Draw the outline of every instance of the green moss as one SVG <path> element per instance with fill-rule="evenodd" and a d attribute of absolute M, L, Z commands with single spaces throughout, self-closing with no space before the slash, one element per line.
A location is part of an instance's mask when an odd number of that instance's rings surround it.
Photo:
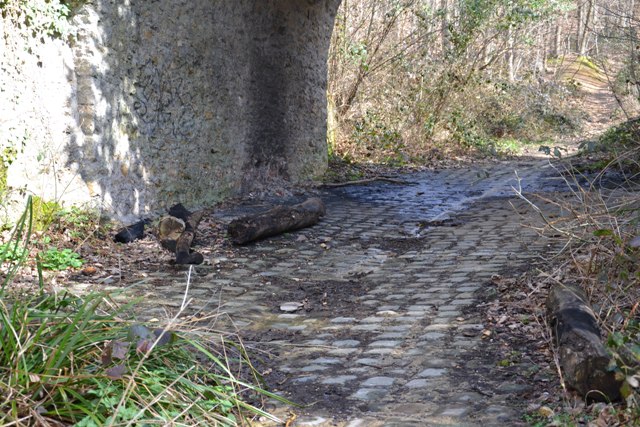
<path fill-rule="evenodd" d="M 576 59 L 576 63 L 586 67 L 594 71 L 599 74 L 602 73 L 601 69 L 587 57 L 585 56 L 580 56 Z"/>

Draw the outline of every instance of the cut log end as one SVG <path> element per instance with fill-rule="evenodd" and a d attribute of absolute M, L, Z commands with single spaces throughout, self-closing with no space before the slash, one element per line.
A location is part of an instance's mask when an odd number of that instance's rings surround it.
<path fill-rule="evenodd" d="M 163 218 L 159 225 L 159 238 L 162 246 L 166 249 L 176 254 L 176 264 L 201 264 L 204 260 L 203 254 L 191 251 L 191 246 L 195 238 L 197 227 L 206 212 L 203 210 L 192 213 L 185 208 L 180 204 L 169 209 L 170 216 Z"/>

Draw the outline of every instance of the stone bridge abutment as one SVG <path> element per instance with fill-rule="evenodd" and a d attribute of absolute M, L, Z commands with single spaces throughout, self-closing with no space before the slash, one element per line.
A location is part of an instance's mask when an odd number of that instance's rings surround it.
<path fill-rule="evenodd" d="M 4 39 L 5 46 L 16 54 L 0 60 L 9 67 L 2 81 L 17 97 L 0 102 L 0 111 L 8 111 L 14 123 L 10 128 L 30 131 L 29 152 L 47 152 L 44 166 L 41 155 L 20 153 L 7 175 L 9 187 L 51 199 L 76 203 L 91 200 L 119 218 L 142 216 L 178 202 L 191 206 L 205 205 L 232 195 L 267 189 L 280 182 L 300 182 L 321 174 L 326 167 L 326 100 L 327 58 L 334 18 L 341 0 L 184 0 L 126 1 L 94 0 L 75 11 L 71 42 L 51 41 L 34 47 L 37 52 L 20 65 L 20 43 L 34 43 L 16 37 Z M 14 29 L 7 19 L 0 30 L 6 35 Z M 30 110 L 31 120 L 21 121 L 19 110 Z M 48 108 L 43 108 L 41 98 L 47 93 Z M 3 128 L 4 139 L 11 132 Z"/>

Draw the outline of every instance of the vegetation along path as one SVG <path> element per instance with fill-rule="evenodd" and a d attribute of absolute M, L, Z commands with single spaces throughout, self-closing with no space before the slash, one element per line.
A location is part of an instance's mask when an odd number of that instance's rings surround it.
<path fill-rule="evenodd" d="M 284 420 L 289 416 L 297 426 L 347 425 L 352 426 L 401 425 L 514 425 L 521 421 L 527 400 L 535 398 L 531 378 L 517 372 L 534 367 L 535 348 L 504 348 L 486 322 L 486 313 L 497 275 L 518 273 L 552 252 L 549 241 L 523 225 L 537 221 L 527 203 L 514 194 L 520 184 L 526 194 L 557 190 L 561 182 L 555 169 L 544 160 L 410 174 L 404 177 L 408 184 L 378 183 L 327 190 L 320 194 L 327 206 L 327 215 L 314 227 L 240 247 L 226 243 L 210 253 L 210 264 L 194 267 L 189 284 L 190 309 L 202 316 L 220 312 L 220 328 L 236 328 L 270 388 L 304 407 L 269 407 Z M 144 297 L 147 317 L 162 318 L 182 306 L 186 283 L 185 269 L 165 266 L 162 272 L 149 269 L 133 291 Z M 267 207 L 245 204 L 214 213 L 204 224 L 225 224 L 240 215 Z M 517 354 L 520 362 L 515 370 L 501 362 L 505 354 Z M 196 249 L 207 253 L 206 235 Z"/>

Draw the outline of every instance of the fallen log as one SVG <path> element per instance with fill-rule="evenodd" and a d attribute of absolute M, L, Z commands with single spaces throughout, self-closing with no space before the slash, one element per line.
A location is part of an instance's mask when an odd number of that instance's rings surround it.
<path fill-rule="evenodd" d="M 243 244 L 263 238 L 280 234 L 286 232 L 308 227 L 317 223 L 321 217 L 325 215 L 325 207 L 321 199 L 317 198 L 310 198 L 302 203 L 291 206 L 276 206 L 268 211 L 253 215 L 246 216 L 232 221 L 228 227 L 228 232 L 234 244 Z"/>
<path fill-rule="evenodd" d="M 615 374 L 608 369 L 611 358 L 602 344 L 600 333 L 594 314 L 583 291 L 575 286 L 558 284 L 551 289 L 547 301 L 547 318 L 553 334 L 558 351 L 560 364 L 566 385 L 575 391 L 587 401 L 604 401 L 609 402 L 619 400 L 621 382 L 616 379 Z"/>
<path fill-rule="evenodd" d="M 193 212 L 188 211 L 182 204 L 178 204 L 169 209 L 169 216 L 164 218 L 160 221 L 158 230 L 160 241 L 162 246 L 176 254 L 176 264 L 201 264 L 204 260 L 203 254 L 191 251 L 191 246 L 195 238 L 197 226 L 205 214 L 204 210 Z"/>

